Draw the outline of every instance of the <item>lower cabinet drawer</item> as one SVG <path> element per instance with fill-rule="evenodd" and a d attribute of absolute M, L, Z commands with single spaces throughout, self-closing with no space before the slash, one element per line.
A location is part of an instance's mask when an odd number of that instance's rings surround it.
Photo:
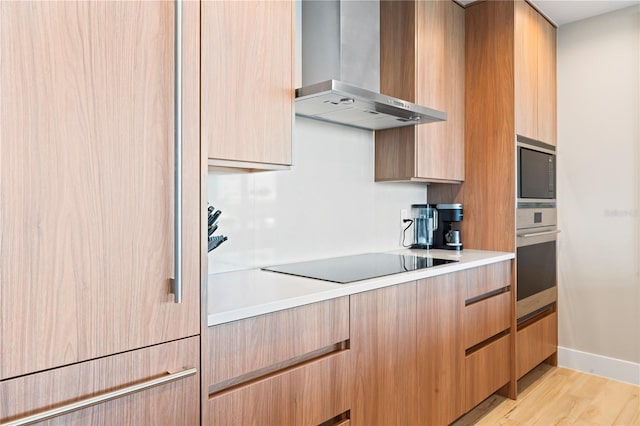
<path fill-rule="evenodd" d="M 465 348 L 469 348 L 509 328 L 511 324 L 511 301 L 512 293 L 509 291 L 472 304 L 465 307 Z"/>
<path fill-rule="evenodd" d="M 208 332 L 208 341 L 211 357 L 205 378 L 207 385 L 215 385 L 310 353 L 349 340 L 349 297 L 341 297 L 246 319 L 209 327 Z"/>
<path fill-rule="evenodd" d="M 67 408 L 71 404 L 87 404 L 86 408 L 58 415 L 38 424 L 59 425 L 198 425 L 200 421 L 200 378 L 196 369 L 199 365 L 200 341 L 198 336 L 159 345 L 29 375 L 0 382 L 0 423 L 15 421 L 24 421 L 26 417 L 41 415 L 50 410 Z M 97 398 L 107 400 L 94 405 L 87 405 Z"/>
<path fill-rule="evenodd" d="M 478 350 L 470 354 L 466 358 L 465 371 L 466 382 L 465 403 L 466 411 L 470 410 L 478 404 L 510 381 L 509 373 L 510 361 L 510 335 L 506 335 Z"/>
<path fill-rule="evenodd" d="M 467 270 L 465 300 L 470 300 L 501 288 L 511 285 L 511 266 L 513 261 L 510 260 Z"/>
<path fill-rule="evenodd" d="M 227 425 L 247 426 L 252 425 L 318 425 L 347 411 L 350 407 L 350 387 L 348 381 L 349 350 L 344 350 L 313 361 L 281 371 L 260 379 L 225 390 L 210 396 L 209 402 L 210 424 L 218 426 Z"/>
<path fill-rule="evenodd" d="M 524 375 L 547 358 L 557 351 L 557 313 L 554 312 L 531 324 L 522 329 L 517 332 L 516 349 L 516 368 L 518 380 Z"/>

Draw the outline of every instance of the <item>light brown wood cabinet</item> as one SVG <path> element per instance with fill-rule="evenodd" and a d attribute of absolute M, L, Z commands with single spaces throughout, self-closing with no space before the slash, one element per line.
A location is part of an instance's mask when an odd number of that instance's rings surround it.
<path fill-rule="evenodd" d="M 517 332 L 516 362 L 517 378 L 522 377 L 542 361 L 552 356 L 556 353 L 558 336 L 557 327 L 557 312 L 552 312 L 537 321 L 528 324 L 524 324 Z"/>
<path fill-rule="evenodd" d="M 350 296 L 351 368 L 353 391 L 353 399 L 350 422 L 354 425 L 376 426 L 418 424 L 417 370 L 418 365 L 416 331 L 416 282 L 410 282 Z"/>
<path fill-rule="evenodd" d="M 469 411 L 482 401 L 512 380 L 510 373 L 510 366 L 513 361 L 511 355 L 511 342 L 512 336 L 507 334 L 489 343 L 482 348 L 469 354 L 466 358 L 465 369 L 465 411 Z"/>
<path fill-rule="evenodd" d="M 538 78 L 537 82 L 538 94 L 538 139 L 552 145 L 557 145 L 557 32 L 555 27 L 542 16 L 538 15 L 539 34 L 538 43 Z"/>
<path fill-rule="evenodd" d="M 78 403 L 116 391 L 124 391 L 133 386 L 143 386 L 154 380 L 167 377 L 171 374 L 198 369 L 200 345 L 198 336 L 58 368 L 0 382 L 0 423 L 18 419 L 53 408 L 58 408 L 72 402 Z M 65 414 L 37 424 L 58 425 L 184 425 L 199 425 L 200 416 L 199 387 L 201 383 L 197 372 L 184 377 L 137 392 L 132 392 L 115 399 Z"/>
<path fill-rule="evenodd" d="M 464 334 L 464 282 L 462 278 L 467 272 L 444 275 L 419 281 L 417 291 L 417 332 L 418 368 L 419 420 L 418 425 L 448 425 L 465 412 L 463 392 L 465 387 L 464 376 L 465 359 Z"/>
<path fill-rule="evenodd" d="M 465 182 L 453 191 L 451 184 L 429 188 L 430 202 L 451 203 L 463 203 L 466 211 L 463 232 L 465 248 L 516 252 L 516 159 L 515 135 L 519 134 L 556 145 L 556 41 L 555 28 L 523 0 L 472 2 L 466 8 L 465 46 L 466 52 L 466 94 L 465 157 L 474 161 L 467 161 L 465 167 Z M 513 348 L 513 356 L 524 356 L 517 352 L 524 346 L 517 342 L 523 334 L 512 333 L 510 344 Z M 512 365 L 511 378 L 519 376 Z M 511 388 L 509 394 L 515 396 L 515 389 Z"/>
<path fill-rule="evenodd" d="M 515 111 L 515 126 L 517 134 L 547 143 L 556 146 L 556 28 L 542 16 L 529 4 L 523 0 L 519 0 L 515 2 L 514 15 L 514 31 Z"/>
<path fill-rule="evenodd" d="M 465 412 L 470 410 L 493 393 L 499 391 L 503 395 L 515 398 L 516 386 L 514 350 L 513 342 L 515 330 L 514 309 L 515 302 L 512 287 L 512 261 L 506 261 L 467 271 L 463 278 L 467 292 L 463 299 L 463 316 L 462 337 L 465 356 L 464 375 L 464 387 L 465 391 L 464 406 Z"/>
<path fill-rule="evenodd" d="M 511 341 L 512 322 L 511 261 L 507 261 L 350 296 L 351 298 L 351 340 L 353 387 L 353 407 L 351 411 L 351 422 L 355 425 L 419 424 L 440 425 L 449 424 L 502 387 L 516 381 L 512 376 L 513 356 Z M 480 331 L 481 339 L 468 344 L 468 329 Z M 478 307 L 494 309 L 488 316 L 473 315 Z M 494 295 L 495 288 L 505 290 Z M 478 325 L 471 321 L 482 321 Z"/>
<path fill-rule="evenodd" d="M 183 264 L 183 303 L 176 304 L 169 288 L 174 269 L 173 242 L 174 5 L 170 2 L 123 1 L 113 2 L 0 2 L 0 92 L 0 235 L 0 381 L 23 376 L 24 383 L 44 383 L 65 402 L 98 389 L 118 387 L 130 379 L 116 370 L 119 361 L 104 357 L 200 334 L 200 203 L 199 84 L 199 5 L 185 1 L 183 21 Z M 135 418 L 133 403 L 139 398 L 133 397 L 106 410 L 96 409 L 96 422 L 120 424 L 119 418 Z M 87 376 L 65 375 L 65 365 L 102 358 L 86 388 L 76 383 Z M 23 406 L 18 394 L 3 392 L 3 414 L 37 410 L 39 404 Z M 158 374 L 143 365 L 126 367 L 140 379 Z M 175 365 L 198 367 L 197 357 Z M 24 376 L 53 368 L 56 374 Z M 168 406 L 168 393 L 154 400 Z M 41 401 L 49 408 L 58 401 Z M 197 411 L 184 420 L 197 419 Z M 191 397 L 198 399 L 197 385 Z M 182 404 L 183 395 L 172 404 Z"/>
<path fill-rule="evenodd" d="M 202 17 L 202 138 L 207 147 L 210 164 L 237 167 L 267 168 L 271 165 L 290 165 L 293 122 L 294 86 L 294 0 L 267 1 L 206 1 L 201 3 Z M 254 163 L 251 167 L 241 163 Z"/>
<path fill-rule="evenodd" d="M 464 121 L 465 117 L 464 82 L 465 57 L 464 42 L 465 24 L 464 9 L 453 1 L 394 1 L 382 0 L 381 5 L 381 92 L 393 96 L 443 111 L 447 112 L 447 121 L 380 131 L 375 133 L 375 181 L 459 182 L 464 180 Z"/>
<path fill-rule="evenodd" d="M 429 190 L 429 201 L 441 203 L 463 203 L 466 211 L 463 233 L 465 248 L 515 252 L 516 158 L 515 136 L 519 134 L 556 145 L 556 65 L 555 28 L 523 0 L 472 2 L 465 9 L 465 146 L 465 181 L 459 188 L 448 185 L 432 185 Z"/>
<path fill-rule="evenodd" d="M 464 340 L 465 348 L 469 348 L 480 343 L 505 330 L 511 326 L 512 317 L 511 312 L 512 295 L 510 291 L 506 291 L 498 295 L 493 296 L 482 301 L 468 305 L 465 310 L 465 321 Z"/>
<path fill-rule="evenodd" d="M 347 350 L 323 356 L 319 359 L 287 369 L 280 370 L 269 376 L 212 396 L 208 403 L 210 425 L 235 425 L 240 426 L 257 425 L 319 425 L 349 411 L 349 354 Z"/>
<path fill-rule="evenodd" d="M 332 419 L 345 420 L 351 405 L 350 368 L 351 352 L 348 348 L 349 336 L 349 297 L 338 298 L 210 327 L 208 339 L 210 359 L 202 366 L 208 389 L 208 400 L 204 408 L 203 423 L 214 425 L 293 425 L 304 424 L 317 425 Z"/>

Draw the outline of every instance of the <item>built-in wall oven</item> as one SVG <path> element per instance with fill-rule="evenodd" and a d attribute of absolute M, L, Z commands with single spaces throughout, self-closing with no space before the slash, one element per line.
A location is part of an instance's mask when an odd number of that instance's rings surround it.
<path fill-rule="evenodd" d="M 516 217 L 517 239 L 516 249 L 517 275 L 517 322 L 521 323 L 549 309 L 557 301 L 557 234 L 560 232 L 557 227 L 555 174 L 556 170 L 555 147 L 518 136 L 516 140 L 517 150 L 517 193 L 518 197 Z"/>

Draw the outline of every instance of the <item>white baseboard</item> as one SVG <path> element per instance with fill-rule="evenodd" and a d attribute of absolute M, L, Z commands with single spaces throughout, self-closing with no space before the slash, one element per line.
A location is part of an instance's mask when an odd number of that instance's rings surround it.
<path fill-rule="evenodd" d="M 636 363 L 595 354 L 580 351 L 568 348 L 558 347 L 558 366 L 567 368 L 603 377 L 640 386 L 640 363 Z"/>

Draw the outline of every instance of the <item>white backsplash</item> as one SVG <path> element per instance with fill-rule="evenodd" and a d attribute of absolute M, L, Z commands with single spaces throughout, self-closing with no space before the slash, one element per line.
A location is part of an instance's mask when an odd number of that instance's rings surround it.
<path fill-rule="evenodd" d="M 410 183 L 374 183 L 374 151 L 373 132 L 345 127 L 296 117 L 293 147 L 293 166 L 291 170 L 252 173 L 208 172 L 208 201 L 222 212 L 217 233 L 227 235 L 230 239 L 209 254 L 209 272 L 213 273 L 276 264 L 360 253 L 392 250 L 400 247 L 400 209 L 407 209 L 410 214 L 410 204 L 426 203 L 427 193 L 426 185 Z M 412 237 L 409 229 L 406 240 Z"/>

